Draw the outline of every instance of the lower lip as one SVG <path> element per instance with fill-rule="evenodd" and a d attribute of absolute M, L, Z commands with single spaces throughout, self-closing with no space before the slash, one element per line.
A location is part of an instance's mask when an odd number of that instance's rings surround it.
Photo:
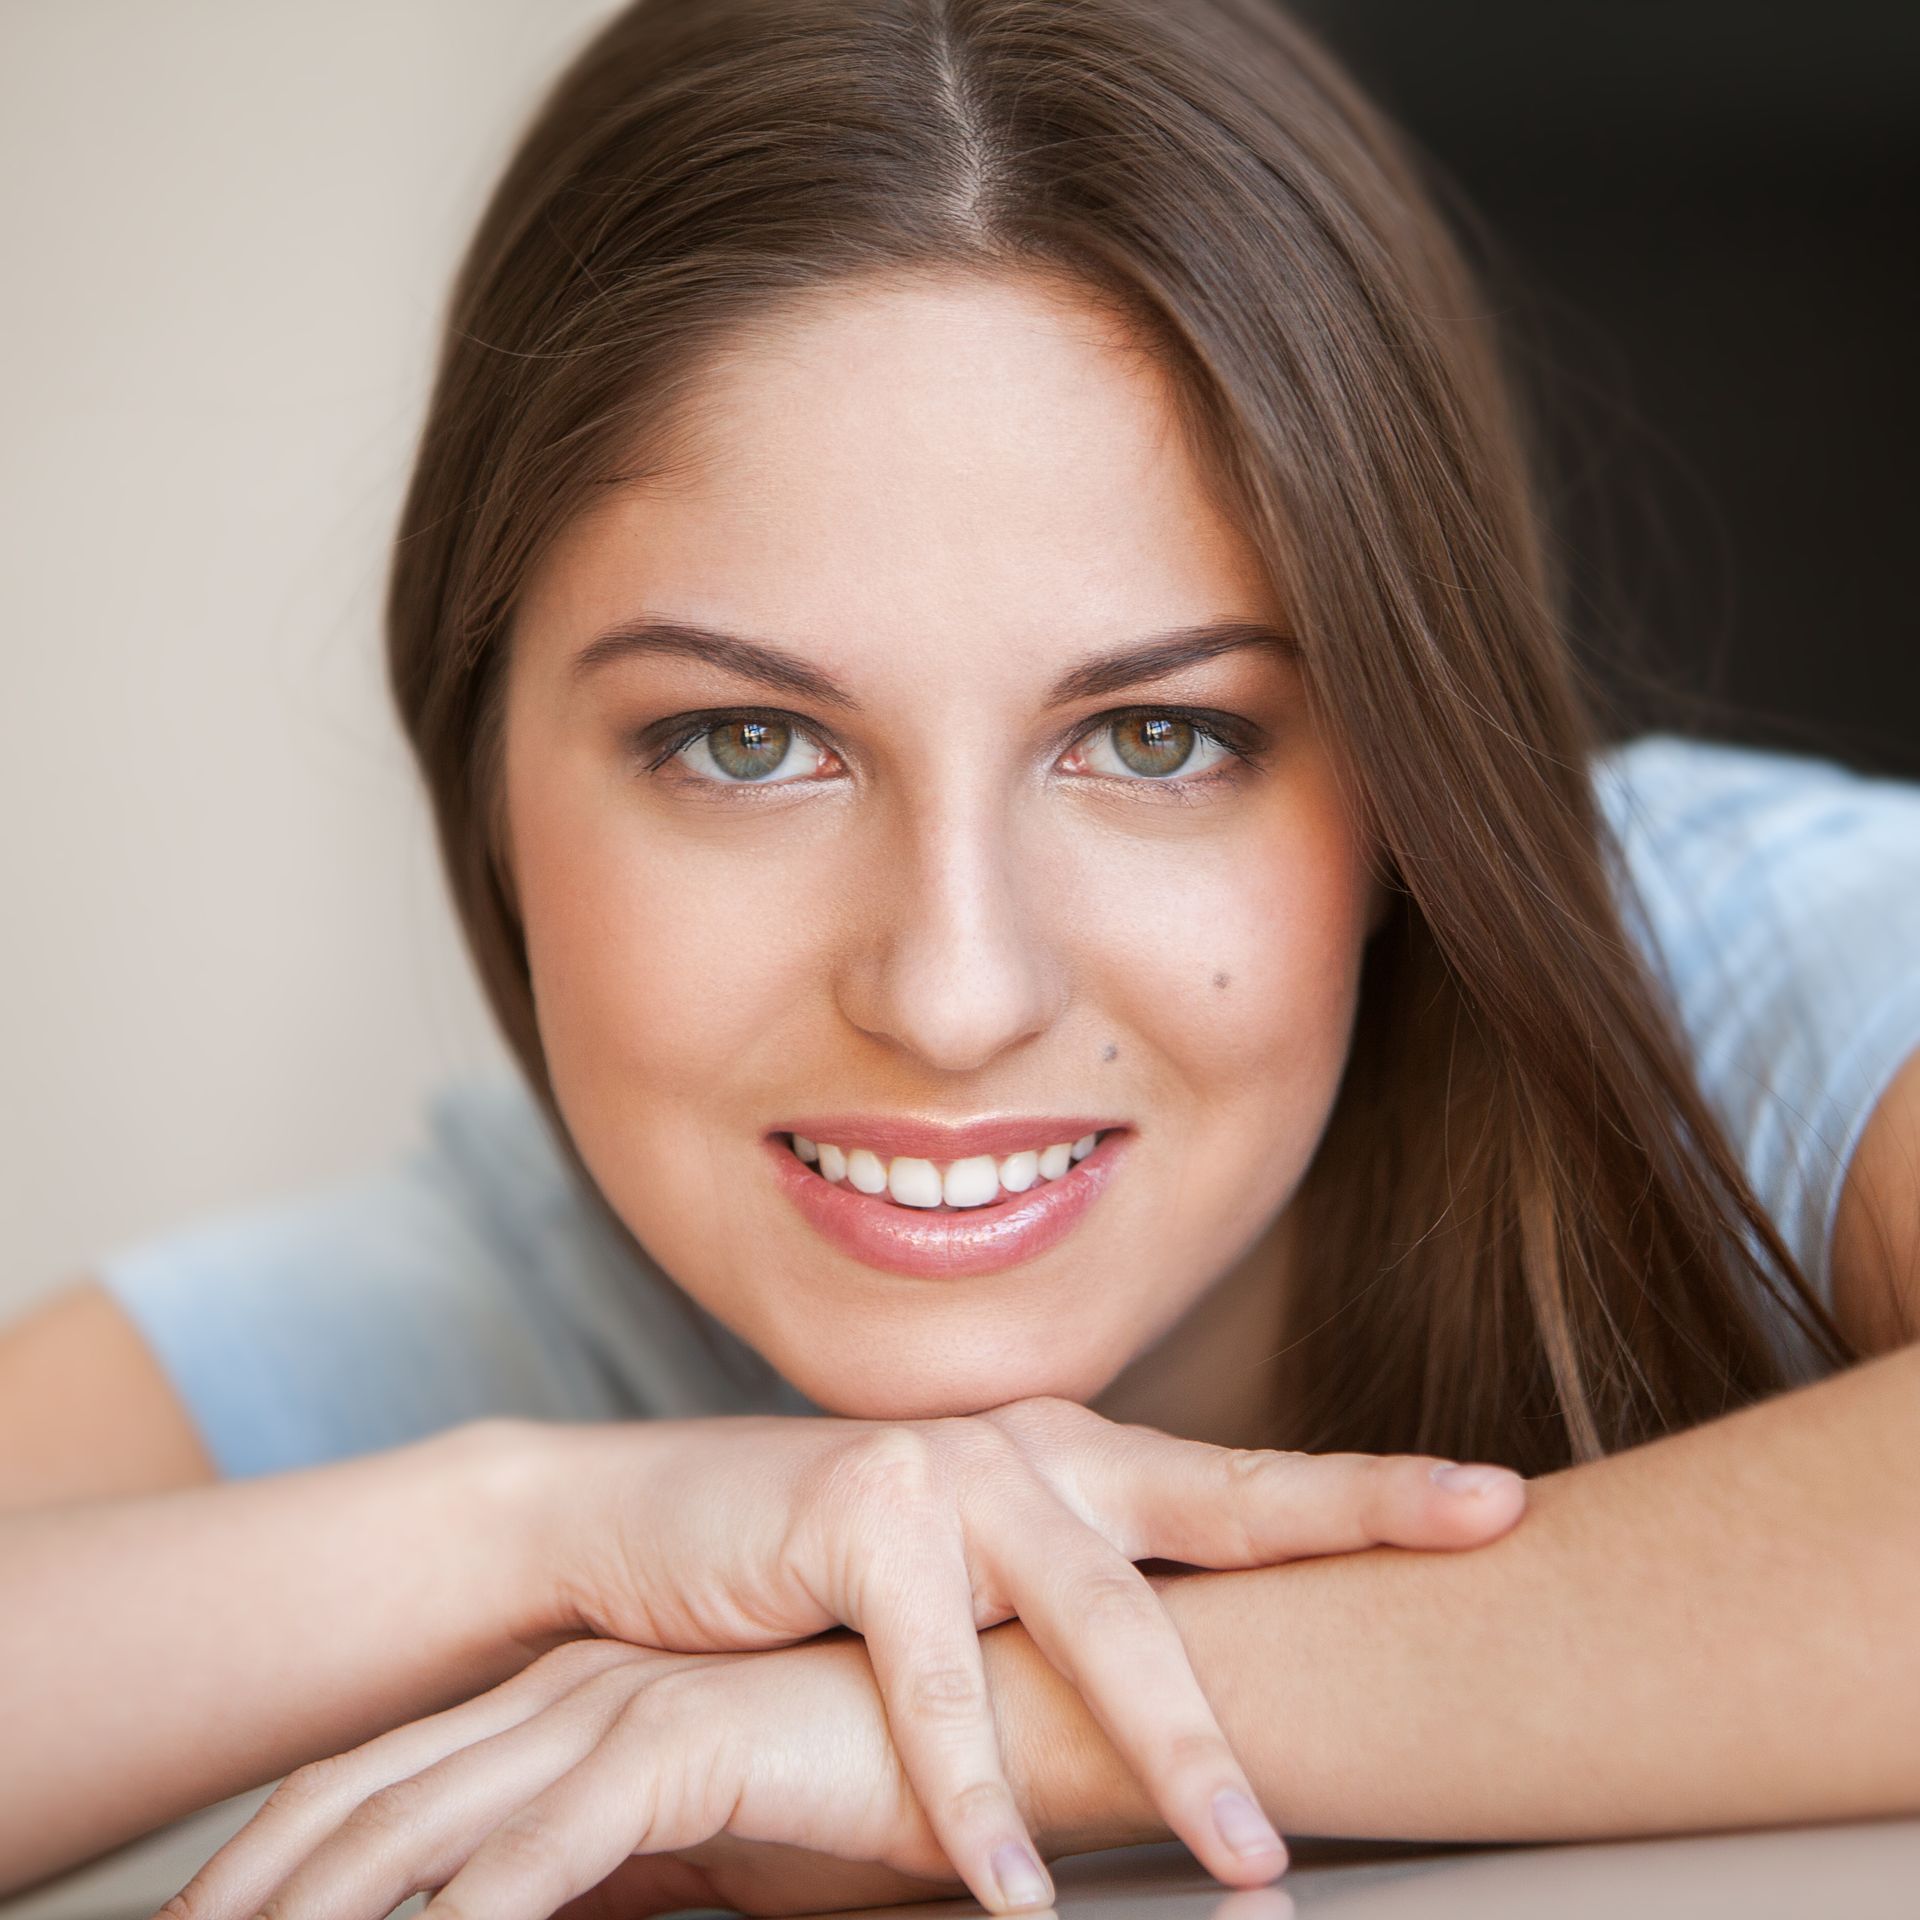
<path fill-rule="evenodd" d="M 1092 1151 L 1055 1181 L 1041 1181 L 1025 1193 L 978 1209 L 938 1210 L 908 1208 L 827 1179 L 795 1155 L 782 1136 L 769 1136 L 762 1142 L 773 1158 L 775 1177 L 809 1223 L 837 1249 L 868 1266 L 913 1277 L 958 1278 L 1000 1272 L 1037 1257 L 1070 1234 L 1112 1178 L 1133 1135 L 1120 1128 L 1104 1135 Z"/>

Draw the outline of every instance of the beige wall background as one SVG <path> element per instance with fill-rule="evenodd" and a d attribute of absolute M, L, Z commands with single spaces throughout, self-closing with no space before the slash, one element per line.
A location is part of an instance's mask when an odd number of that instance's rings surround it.
<path fill-rule="evenodd" d="M 0 6 L 0 1026 L 0 1316 L 9 1315 L 110 1249 L 215 1211 L 307 1187 L 374 1162 L 416 1136 L 428 1088 L 461 1067 L 502 1057 L 454 936 L 421 799 L 380 680 L 379 613 L 385 554 L 423 404 L 439 310 L 458 250 L 523 116 L 611 0 L 5 0 Z"/>

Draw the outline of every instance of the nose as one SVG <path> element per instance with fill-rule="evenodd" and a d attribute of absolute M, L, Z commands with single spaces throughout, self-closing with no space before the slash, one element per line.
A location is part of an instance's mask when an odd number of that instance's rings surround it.
<path fill-rule="evenodd" d="M 976 797 L 903 817 L 880 856 L 877 881 L 853 910 L 858 930 L 837 985 L 840 1010 L 854 1025 L 940 1072 L 979 1070 L 1007 1049 L 1048 1029 L 1066 1002 L 1067 971 L 1043 924 L 1046 912 L 1031 866 L 1020 859 L 1004 798 Z"/>

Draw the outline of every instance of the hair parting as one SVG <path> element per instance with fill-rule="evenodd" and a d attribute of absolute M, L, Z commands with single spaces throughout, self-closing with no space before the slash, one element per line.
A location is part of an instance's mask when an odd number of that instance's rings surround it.
<path fill-rule="evenodd" d="M 1622 923 L 1624 879 L 1588 783 L 1596 729 L 1575 666 L 1535 455 L 1535 426 L 1507 370 L 1513 359 L 1428 169 L 1306 29 L 1265 0 L 639 0 L 597 31 L 539 104 L 490 200 L 454 284 L 432 397 L 394 549 L 387 608 L 391 683 L 431 795 L 453 896 L 497 1018 L 565 1143 L 547 1080 L 501 830 L 501 681 L 520 584 L 554 535 L 624 478 L 670 479 L 693 446 L 703 379 L 737 341 L 877 275 L 1031 275 L 1067 291 L 1168 368 L 1181 429 L 1290 606 L 1311 700 L 1395 903 L 1365 962 L 1354 1044 L 1331 1117 L 1300 1190 L 1298 1302 L 1273 1419 L 1276 1445 L 1449 1453 L 1543 1472 L 1706 1419 L 1786 1385 L 1756 1295 L 1773 1293 L 1828 1362 L 1857 1358 L 1762 1209 L 1697 1086 L 1672 1015 Z"/>

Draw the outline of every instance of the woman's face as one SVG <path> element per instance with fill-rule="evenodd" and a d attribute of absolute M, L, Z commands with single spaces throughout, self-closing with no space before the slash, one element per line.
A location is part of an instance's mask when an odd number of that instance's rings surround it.
<path fill-rule="evenodd" d="M 549 550 L 518 607 L 507 693 L 506 821 L 544 1051 L 565 1123 L 606 1198 L 669 1275 L 824 1409 L 862 1418 L 933 1417 L 1045 1393 L 1088 1401 L 1266 1238 L 1311 1158 L 1343 1072 L 1374 891 L 1287 645 L 1285 611 L 1185 449 L 1161 372 L 1093 309 L 1032 282 L 934 278 L 843 287 L 812 299 L 708 376 L 692 468 L 609 496 Z M 1031 1156 L 1096 1134 L 1091 1154 Z"/>

